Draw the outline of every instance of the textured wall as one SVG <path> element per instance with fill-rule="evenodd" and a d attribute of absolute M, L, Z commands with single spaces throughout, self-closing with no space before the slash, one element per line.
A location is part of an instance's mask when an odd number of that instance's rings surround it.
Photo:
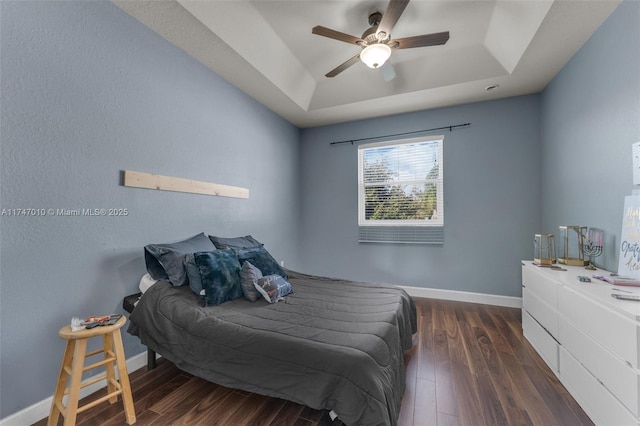
<path fill-rule="evenodd" d="M 624 1 L 556 77 L 542 94 L 542 220 L 544 231 L 557 234 L 559 225 L 579 225 L 600 228 L 605 231 L 605 249 L 603 255 L 596 259 L 596 264 L 610 270 L 617 271 L 624 196 L 632 192 L 632 166 L 631 145 L 640 140 L 640 18 L 640 1 Z"/>
<path fill-rule="evenodd" d="M 147 243 L 177 241 L 201 232 L 229 236 L 251 233 L 289 266 L 296 266 L 298 130 L 233 87 L 109 2 L 1 2 L 1 59 L 1 209 L 35 208 L 66 209 L 127 208 L 128 216 L 0 216 L 0 314 L 1 318 L 0 419 L 52 395 L 64 347 L 56 332 L 73 316 L 121 312 L 122 297 L 137 291 L 138 282 L 145 270 L 142 247 Z M 252 192 L 249 200 L 127 188 L 120 185 L 120 171 L 128 169 L 245 187 Z M 127 357 L 144 351 L 138 340 L 123 332 Z"/>
<path fill-rule="evenodd" d="M 300 245 L 304 271 L 326 275 L 420 287 L 466 291 L 511 296 L 521 296 L 520 259 L 531 257 L 533 252 L 533 234 L 538 231 L 540 220 L 540 177 L 539 94 L 507 99 L 302 130 L 301 152 L 302 200 Z M 467 122 L 473 123 L 470 127 L 444 133 L 444 154 L 445 244 L 440 246 L 357 243 L 357 146 L 349 144 L 331 146 L 330 142 L 421 130 Z"/>

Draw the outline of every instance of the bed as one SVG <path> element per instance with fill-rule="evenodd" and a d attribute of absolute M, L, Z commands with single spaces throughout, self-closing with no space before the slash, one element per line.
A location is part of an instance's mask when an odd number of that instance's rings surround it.
<path fill-rule="evenodd" d="M 414 303 L 404 290 L 398 287 L 334 279 L 287 271 L 288 282 L 293 286 L 293 292 L 274 304 L 260 299 L 254 302 L 239 298 L 213 306 L 204 307 L 201 298 L 186 285 L 174 286 L 165 281 L 159 281 L 144 293 L 131 314 L 128 332 L 139 337 L 148 348 L 160 354 L 182 370 L 224 386 L 290 400 L 316 409 L 333 411 L 347 425 L 396 425 L 405 386 L 404 351 L 411 348 L 413 335 L 416 331 L 416 311 Z"/>

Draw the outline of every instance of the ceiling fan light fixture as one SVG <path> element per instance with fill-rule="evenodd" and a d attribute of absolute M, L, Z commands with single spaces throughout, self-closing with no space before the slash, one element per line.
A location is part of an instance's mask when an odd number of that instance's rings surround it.
<path fill-rule="evenodd" d="M 327 73 L 326 77 L 331 78 L 336 76 L 360 60 L 369 67 L 375 69 L 382 67 L 389 58 L 393 49 L 407 49 L 443 45 L 449 40 L 449 31 L 427 34 L 396 39 L 391 39 L 391 34 L 396 23 L 404 11 L 410 0 L 388 0 L 388 4 L 384 13 L 376 12 L 369 16 L 369 28 L 365 30 L 361 38 L 318 25 L 312 28 L 312 33 L 318 35 L 350 44 L 360 46 L 362 51 Z"/>
<path fill-rule="evenodd" d="M 363 49 L 360 55 L 360 59 L 370 68 L 378 68 L 384 64 L 391 55 L 391 49 L 388 45 L 380 43 L 376 43 L 368 46 Z"/>

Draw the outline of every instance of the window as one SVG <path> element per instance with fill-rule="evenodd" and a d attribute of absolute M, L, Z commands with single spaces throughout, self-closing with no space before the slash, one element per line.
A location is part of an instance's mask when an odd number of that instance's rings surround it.
<path fill-rule="evenodd" d="M 421 243 L 443 244 L 444 232 L 443 189 L 443 136 L 431 136 L 397 141 L 384 142 L 361 145 L 358 149 L 358 208 L 359 242 Z"/>

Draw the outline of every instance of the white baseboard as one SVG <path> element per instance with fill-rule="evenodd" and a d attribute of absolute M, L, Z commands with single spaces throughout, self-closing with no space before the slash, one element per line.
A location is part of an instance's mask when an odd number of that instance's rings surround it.
<path fill-rule="evenodd" d="M 522 308 L 522 297 L 515 297 L 478 293 L 459 291 L 438 289 L 406 286 L 401 286 L 410 296 L 417 297 L 439 299 L 476 303 L 515 308 Z"/>
<path fill-rule="evenodd" d="M 49 416 L 53 395 L 24 409 L 0 420 L 0 426 L 8 426 L 29 425 Z M 128 359 L 126 363 L 128 372 L 130 373 L 146 365 L 147 363 L 147 353 L 143 352 Z M 96 391 L 106 386 L 104 380 L 80 389 L 80 398 L 87 396 Z M 53 392 L 55 383 L 50 384 Z"/>

